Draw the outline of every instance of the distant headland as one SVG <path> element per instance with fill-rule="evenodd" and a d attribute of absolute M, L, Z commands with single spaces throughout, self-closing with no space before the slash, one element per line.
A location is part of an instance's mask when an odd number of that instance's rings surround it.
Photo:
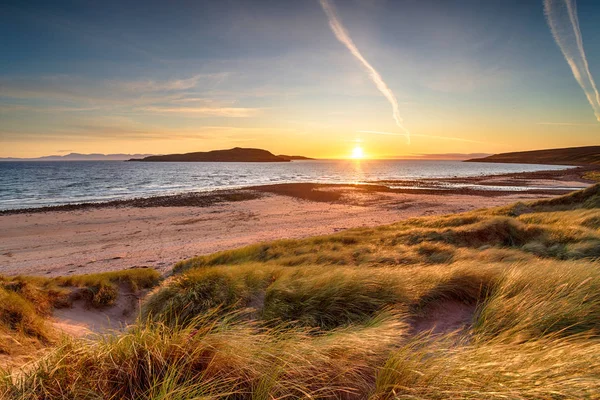
<path fill-rule="evenodd" d="M 305 157 L 306 156 L 292 155 L 277 155 L 277 157 L 283 158 L 292 161 L 312 160 L 315 160 L 315 158 Z"/>
<path fill-rule="evenodd" d="M 497 154 L 482 158 L 478 158 L 466 160 L 465 162 L 511 163 L 532 164 L 561 165 L 572 165 L 576 166 L 591 165 L 600 165 L 600 146 L 587 146 L 583 147 L 578 147 L 551 149 L 528 151 L 504 153 Z"/>
<path fill-rule="evenodd" d="M 95 153 L 89 154 L 71 153 L 64 155 L 54 155 L 32 158 L 22 158 L 10 157 L 0 158 L 0 161 L 125 161 L 134 158 L 138 158 L 150 156 L 152 154 L 105 154 Z"/>
<path fill-rule="evenodd" d="M 281 155 L 277 156 L 266 150 L 251 148 L 241 148 L 237 147 L 232 149 L 222 150 L 216 150 L 205 152 L 196 152 L 181 154 L 175 154 L 155 156 L 151 156 L 139 159 L 131 159 L 128 161 L 149 162 L 289 162 L 293 160 L 303 160 L 310 159 L 302 156 L 291 156 Z"/>

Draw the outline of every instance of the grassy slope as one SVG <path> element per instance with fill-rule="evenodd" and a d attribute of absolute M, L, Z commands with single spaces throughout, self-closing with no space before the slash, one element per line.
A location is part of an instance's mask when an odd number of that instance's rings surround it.
<path fill-rule="evenodd" d="M 600 172 L 598 171 L 590 171 L 592 172 L 587 172 L 583 177 L 591 181 L 600 182 Z"/>
<path fill-rule="evenodd" d="M 544 164 L 573 165 L 600 165 L 600 146 L 588 146 L 584 147 L 580 147 L 540 150 L 519 152 L 503 153 L 477 159 L 466 160 L 470 162 L 490 162 L 513 163 Z"/>
<path fill-rule="evenodd" d="M 135 269 L 116 272 L 53 278 L 19 276 L 15 277 L 0 277 L 0 354 L 16 355 L 32 351 L 32 349 L 51 344 L 57 340 L 57 336 L 48 323 L 47 319 L 55 308 L 69 307 L 73 301 L 82 298 L 91 307 L 99 308 L 110 306 L 116 301 L 119 291 L 118 285 L 125 285 L 132 290 L 152 287 L 158 284 L 160 276 L 156 271 L 148 269 Z"/>
<path fill-rule="evenodd" d="M 266 243 L 188 260 L 176 265 L 176 274 L 158 287 L 144 304 L 144 318 L 136 328 L 117 336 L 106 337 L 93 342 L 67 341 L 18 380 L 6 378 L 1 389 L 14 398 L 204 399 L 342 398 L 354 399 L 539 398 L 596 398 L 600 388 L 600 184 L 589 189 L 556 199 L 443 217 L 420 218 L 377 228 L 357 229 L 330 236 Z M 450 300 L 477 305 L 470 331 L 438 336 L 412 332 L 412 323 L 428 313 L 432 306 Z"/>

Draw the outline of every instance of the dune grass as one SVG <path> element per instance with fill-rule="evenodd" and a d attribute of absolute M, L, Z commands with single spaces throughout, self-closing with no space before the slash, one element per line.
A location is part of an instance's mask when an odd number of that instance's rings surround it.
<path fill-rule="evenodd" d="M 600 171 L 591 171 L 584 174 L 583 178 L 593 181 L 598 182 L 600 182 Z"/>
<path fill-rule="evenodd" d="M 283 240 L 249 246 L 239 249 L 197 257 L 175 264 L 174 271 L 178 274 L 194 268 L 255 263 L 269 265 L 292 266 L 316 265 L 361 267 L 459 263 L 464 260 L 477 258 L 481 260 L 482 251 L 491 250 L 485 255 L 493 258 L 493 254 L 512 252 L 513 258 L 528 259 L 528 253 L 542 258 L 565 259 L 586 259 L 599 257 L 600 239 L 598 209 L 600 205 L 600 194 L 597 185 L 591 189 L 555 199 L 485 211 L 479 211 L 453 216 L 414 219 L 383 227 L 355 229 L 343 233 L 300 240 Z M 516 215 L 514 209 L 527 208 Z"/>
<path fill-rule="evenodd" d="M 372 399 L 592 399 L 598 398 L 600 365 L 598 354 L 600 343 L 585 336 L 575 336 L 567 338 L 544 337 L 517 343 L 511 338 L 500 337 L 484 344 L 457 346 L 451 337 L 438 338 L 425 344 L 422 340 L 416 340 L 393 352 L 383 366 L 378 370 L 374 391 L 367 396 Z"/>
<path fill-rule="evenodd" d="M 119 293 L 119 286 L 125 286 L 126 290 L 135 291 L 152 288 L 160 282 L 160 275 L 156 270 L 143 268 L 120 271 L 62 277 L 53 278 L 57 284 L 61 286 L 84 288 L 83 296 L 90 306 L 98 308 L 112 306 L 115 302 Z"/>
<path fill-rule="evenodd" d="M 289 398 L 302 398 L 311 393 L 318 397 L 328 397 L 364 393 L 374 381 L 374 365 L 385 361 L 398 336 L 403 334 L 405 326 L 390 314 L 372 322 L 368 327 L 336 330 L 325 336 L 316 336 L 306 329 L 277 326 L 265 329 L 246 321 L 240 321 L 235 314 L 222 314 L 217 322 L 213 311 L 195 319 L 191 327 L 174 329 L 159 323 L 141 325 L 119 336 L 107 336 L 91 344 L 79 341 L 68 341 L 44 359 L 34 373 L 22 375 L 17 382 L 5 387 L 5 394 L 21 398 L 181 399 L 200 398 L 250 398 L 254 399 Z M 362 347 L 367 337 L 373 341 L 366 352 Z"/>
<path fill-rule="evenodd" d="M 70 307 L 73 301 L 80 299 L 84 299 L 89 307 L 103 308 L 114 304 L 119 294 L 118 284 L 122 284 L 134 291 L 139 289 L 150 288 L 158 284 L 160 276 L 156 271 L 149 269 L 134 269 L 123 271 L 65 277 L 50 278 L 25 276 L 7 277 L 0 276 L 0 354 L 8 354 L 12 355 L 29 351 L 56 341 L 58 337 L 53 331 L 47 320 L 55 308 Z M 75 287 L 82 291 L 74 291 Z"/>
<path fill-rule="evenodd" d="M 190 259 L 175 265 L 175 274 L 153 290 L 144 303 L 140 322 L 128 331 L 84 341 L 70 340 L 61 344 L 34 367 L 16 376 L 6 370 L 0 389 L 7 398 L 40 399 L 66 398 L 115 399 L 268 399 L 299 398 L 326 399 L 570 399 L 597 398 L 600 391 L 600 185 L 560 198 L 442 217 L 418 218 L 383 227 L 356 229 L 333 235 L 297 240 L 281 240 Z M 458 304 L 468 315 L 467 323 L 440 333 L 417 329 L 421 320 L 441 324 Z M 97 281 L 89 277 L 54 282 L 77 286 Z M 18 329 L 35 331 L 36 321 L 26 321 Z"/>

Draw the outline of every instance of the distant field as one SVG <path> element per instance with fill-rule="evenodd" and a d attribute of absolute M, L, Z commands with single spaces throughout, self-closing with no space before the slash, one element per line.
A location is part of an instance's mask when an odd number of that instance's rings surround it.
<path fill-rule="evenodd" d="M 519 152 L 503 153 L 482 158 L 467 160 L 467 162 L 483 162 L 506 163 L 540 164 L 555 165 L 600 165 L 600 146 L 589 146 L 585 147 L 580 147 L 540 150 Z"/>
<path fill-rule="evenodd" d="M 5 370 L 0 390 L 8 398 L 33 399 L 73 398 L 132 399 L 272 399 L 295 398 L 330 399 L 567 399 L 598 398 L 600 384 L 600 184 L 570 195 L 531 203 L 446 216 L 419 218 L 381 227 L 349 230 L 335 235 L 265 243 L 187 260 L 176 265 L 174 275 L 162 281 L 144 301 L 138 324 L 127 331 L 95 340 L 53 339 L 47 324 L 48 307 L 37 307 L 44 300 L 60 298 L 62 291 L 71 286 L 95 288 L 89 305 L 110 307 L 115 286 L 124 283 L 147 287 L 158 284 L 151 271 L 46 280 L 39 278 L 4 278 L 2 293 L 22 308 L 0 307 L 1 351 L 8 354 L 19 346 L 45 346 L 50 349 L 42 362 L 10 377 Z M 106 285 L 107 296 L 99 295 L 102 285 Z"/>

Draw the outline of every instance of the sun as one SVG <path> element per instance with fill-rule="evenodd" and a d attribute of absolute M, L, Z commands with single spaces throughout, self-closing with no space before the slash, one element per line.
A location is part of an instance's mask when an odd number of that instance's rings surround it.
<path fill-rule="evenodd" d="M 351 156 L 352 159 L 363 159 L 364 157 L 364 152 L 362 147 L 358 145 L 353 148 Z"/>

